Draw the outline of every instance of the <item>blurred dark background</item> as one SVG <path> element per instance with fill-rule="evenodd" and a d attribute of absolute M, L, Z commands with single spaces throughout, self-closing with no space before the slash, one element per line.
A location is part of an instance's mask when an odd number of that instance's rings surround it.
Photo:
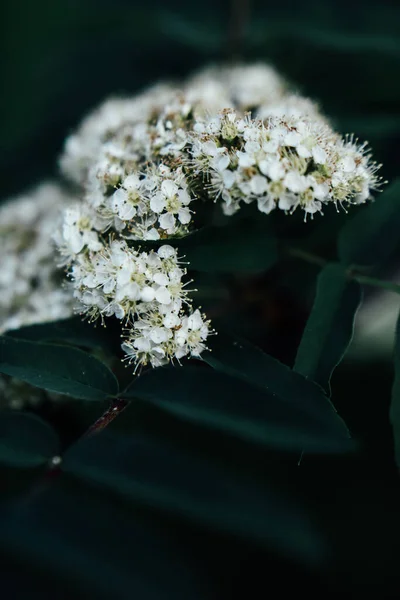
<path fill-rule="evenodd" d="M 134 92 L 155 80 L 181 76 L 209 61 L 234 58 L 265 60 L 274 64 L 306 94 L 319 100 L 340 130 L 352 132 L 371 142 L 377 160 L 385 164 L 385 177 L 393 176 L 398 162 L 400 80 L 398 76 L 400 53 L 399 39 L 400 5 L 396 0 L 373 1 L 357 0 L 314 0 L 273 2 L 257 0 L 204 0 L 200 3 L 176 1 L 100 0 L 15 0 L 2 3 L 1 36 L 3 47 L 0 64 L 2 85 L 1 102 L 1 197 L 12 194 L 54 172 L 56 157 L 68 132 L 75 127 L 84 114 L 109 94 Z"/>
<path fill-rule="evenodd" d="M 396 0 L 335 0 L 271 1 L 204 0 L 200 2 L 111 0 L 11 0 L 3 3 L 1 23 L 1 114 L 0 198 L 16 194 L 42 179 L 57 174 L 57 158 L 66 135 L 76 127 L 83 115 L 108 95 L 133 93 L 156 80 L 181 77 L 208 62 L 232 59 L 270 61 L 303 93 L 319 101 L 340 132 L 354 132 L 361 140 L 369 140 L 376 160 L 383 163 L 382 175 L 389 180 L 399 174 L 400 110 L 400 3 Z M 325 467 L 306 461 L 305 471 L 311 490 L 317 476 L 322 485 L 330 486 L 332 507 L 337 508 L 332 530 L 339 526 L 345 576 L 338 579 L 349 585 L 352 580 L 384 586 L 388 595 L 399 582 L 396 573 L 399 555 L 400 497 L 388 414 L 392 376 L 390 341 L 379 355 L 374 337 L 359 357 L 355 351 L 339 368 L 333 378 L 333 402 L 365 449 L 359 461 Z M 302 270 L 302 286 L 282 268 L 275 269 L 265 277 L 228 281 L 232 299 L 217 310 L 214 318 L 236 323 L 236 330 L 290 365 L 313 299 L 316 269 Z M 335 252 L 329 244 L 346 216 L 332 214 L 312 230 L 321 241 L 321 252 L 330 256 Z M 250 551 L 244 558 L 235 554 L 236 568 L 245 565 L 260 584 L 263 578 Z M 396 271 L 400 256 L 396 256 L 383 274 L 388 277 Z M 246 597 L 246 579 L 238 583 L 242 596 Z M 350 530 L 349 546 L 343 541 L 347 526 Z M 380 314 L 379 303 L 370 319 L 374 320 Z M 366 291 L 367 302 L 377 294 Z M 332 488 L 332 479 L 336 478 L 337 489 Z M 316 487 L 313 498 L 318 502 Z"/>

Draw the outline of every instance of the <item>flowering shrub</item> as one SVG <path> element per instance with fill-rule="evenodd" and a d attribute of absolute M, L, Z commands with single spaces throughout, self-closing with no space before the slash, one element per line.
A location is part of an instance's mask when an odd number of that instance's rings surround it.
<path fill-rule="evenodd" d="M 265 502 L 270 492 L 263 473 L 254 481 L 242 472 L 239 482 L 228 463 L 210 470 L 203 444 L 187 457 L 173 445 L 201 429 L 201 440 L 226 439 L 228 458 L 232 443 L 288 456 L 291 464 L 300 465 L 304 455 L 341 456 L 357 449 L 347 425 L 330 401 L 330 379 L 352 340 L 354 319 L 362 299 L 362 285 L 400 291 L 398 284 L 375 277 L 373 268 L 392 254 L 397 242 L 399 182 L 383 183 L 366 143 L 339 134 L 315 102 L 298 94 L 271 66 L 259 64 L 207 68 L 180 82 L 157 84 L 133 97 L 108 99 L 92 112 L 66 140 L 59 162 L 59 182 L 42 183 L 24 196 L 6 202 L 0 209 L 1 248 L 4 266 L 0 273 L 0 461 L 10 468 L 42 468 L 63 477 L 65 473 L 121 490 L 126 499 L 179 515 L 204 528 L 219 527 L 225 534 L 269 548 L 272 540 L 279 539 L 279 551 L 309 565 L 321 565 L 330 551 L 305 509 L 293 510 L 285 485 L 272 494 L 270 521 L 265 523 Z M 241 276 L 250 291 L 252 278 L 294 259 L 320 267 L 315 298 L 291 368 L 241 338 L 247 314 L 234 312 L 235 330 L 224 327 L 225 295 L 230 293 L 236 308 Z M 337 257 L 331 260 L 314 253 L 315 222 L 323 217 L 345 222 L 338 234 Z M 61 448 L 53 426 L 59 417 L 97 403 L 108 403 L 108 408 L 77 418 L 79 429 Z M 165 457 L 174 465 L 171 477 L 179 477 L 177 497 L 169 490 L 170 480 L 152 479 Z M 206 470 L 216 495 L 202 496 L 201 474 Z M 280 507 L 287 504 L 292 521 L 283 534 Z M 193 491 L 179 488 L 192 469 L 196 476 Z M 248 493 L 252 509 L 244 518 L 240 517 Z M 102 467 L 93 469 L 91 451 Z M 140 457 L 148 457 L 149 470 L 143 468 Z M 126 421 L 130 435 L 118 431 Z M 119 452 L 128 457 L 126 465 L 118 460 Z M 5 540 L 15 540 L 6 525 Z M 393 395 L 398 397 L 398 372 Z M 161 425 L 151 415 L 161 413 Z M 129 536 L 137 533 L 128 523 Z M 295 294 L 302 294 L 303 279 Z M 9 523 L 17 518 L 11 509 Z M 157 440 L 161 430 L 166 442 Z M 27 432 L 21 443 L 19 431 Z"/>

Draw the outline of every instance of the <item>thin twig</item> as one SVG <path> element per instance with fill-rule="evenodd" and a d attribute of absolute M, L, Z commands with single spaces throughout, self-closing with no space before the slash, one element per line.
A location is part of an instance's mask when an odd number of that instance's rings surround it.
<path fill-rule="evenodd" d="M 346 271 L 347 276 L 351 279 L 356 281 L 362 284 L 380 288 L 400 294 L 400 285 L 390 281 L 383 280 L 358 273 L 356 269 L 351 268 Z M 301 249 L 292 247 L 288 247 L 283 250 L 288 255 L 300 259 L 320 267 L 326 266 L 330 261 Z"/>
<path fill-rule="evenodd" d="M 109 425 L 130 403 L 130 401 L 122 399 L 114 399 L 108 409 L 92 424 L 86 432 L 83 437 L 87 437 L 92 435 L 101 431 Z"/>

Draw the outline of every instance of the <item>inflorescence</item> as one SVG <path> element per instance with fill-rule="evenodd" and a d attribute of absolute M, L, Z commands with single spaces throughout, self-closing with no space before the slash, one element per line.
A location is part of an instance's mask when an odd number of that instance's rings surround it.
<path fill-rule="evenodd" d="M 115 317 L 124 323 L 122 348 L 135 369 L 143 365 L 159 366 L 189 356 L 198 357 L 207 346 L 210 324 L 205 315 L 193 307 L 186 272 L 173 240 L 186 235 L 196 227 L 196 208 L 202 203 L 218 203 L 226 215 L 231 215 L 252 202 L 263 213 L 280 210 L 290 214 L 298 209 L 311 216 L 330 204 L 337 206 L 365 203 L 381 183 L 375 172 L 380 167 L 372 162 L 366 145 L 359 145 L 351 136 L 344 138 L 337 134 L 315 103 L 294 93 L 276 71 L 268 66 L 256 64 L 251 66 L 213 67 L 196 74 L 181 85 L 159 84 L 132 98 L 107 100 L 83 121 L 78 130 L 67 139 L 60 163 L 62 173 L 75 187 L 74 202 L 54 187 L 49 199 L 48 188 L 40 188 L 35 197 L 35 207 L 26 211 L 26 222 L 18 225 L 26 232 L 15 239 L 6 236 L 6 251 L 10 256 L 10 267 L 3 277 L 6 288 L 3 329 L 17 327 L 30 321 L 59 318 L 70 314 L 72 293 L 54 282 L 60 272 L 50 260 L 50 230 L 54 228 L 55 210 L 63 207 L 63 222 L 54 236 L 61 258 L 59 262 L 67 269 L 77 311 L 93 320 Z M 22 210 L 14 201 L 13 208 L 6 206 L 2 211 Z M 20 260 L 27 247 L 29 258 Z M 42 301 L 36 303 L 36 287 Z"/>

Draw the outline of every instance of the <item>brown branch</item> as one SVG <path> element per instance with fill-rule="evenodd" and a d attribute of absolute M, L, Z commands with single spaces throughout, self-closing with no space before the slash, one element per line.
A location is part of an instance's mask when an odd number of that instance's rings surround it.
<path fill-rule="evenodd" d="M 111 404 L 107 410 L 92 424 L 86 432 L 83 437 L 87 437 L 101 431 L 109 425 L 130 403 L 130 401 L 122 399 L 115 399 Z"/>

